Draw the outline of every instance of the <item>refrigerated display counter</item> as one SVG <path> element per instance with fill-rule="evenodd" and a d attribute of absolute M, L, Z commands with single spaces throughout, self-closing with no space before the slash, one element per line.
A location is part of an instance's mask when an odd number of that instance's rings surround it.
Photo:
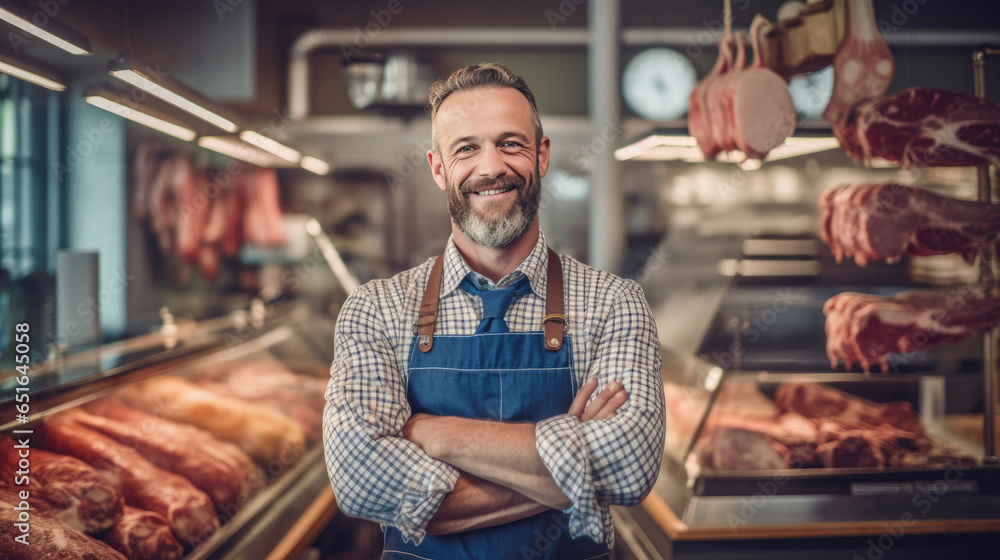
<path fill-rule="evenodd" d="M 262 487 L 237 507 L 217 507 L 221 528 L 194 547 L 185 547 L 185 560 L 258 559 L 275 560 L 297 558 L 338 511 L 324 465 L 321 438 L 323 393 L 333 355 L 334 320 L 295 303 L 266 308 L 267 313 L 240 313 L 209 321 L 172 326 L 142 337 L 87 350 L 30 370 L 30 411 L 25 422 L 15 414 L 16 370 L 0 374 L 0 432 L 14 436 L 16 431 L 33 431 L 37 442 L 38 429 L 51 419 L 91 407 L 111 398 L 132 405 L 125 395 L 138 393 L 158 380 L 177 379 L 195 391 L 214 391 L 224 403 L 235 399 L 281 413 L 302 430 L 304 445 L 290 448 L 288 456 L 268 462 L 257 462 Z M 156 417 L 171 419 L 170 412 L 155 411 Z M 225 406 L 214 413 L 225 415 Z"/>

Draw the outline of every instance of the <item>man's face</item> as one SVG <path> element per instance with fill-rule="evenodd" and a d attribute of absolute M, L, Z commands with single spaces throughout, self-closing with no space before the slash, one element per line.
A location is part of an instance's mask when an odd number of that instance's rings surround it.
<path fill-rule="evenodd" d="M 540 180 L 548 169 L 549 141 L 547 137 L 536 143 L 535 130 L 530 103 L 519 91 L 509 88 L 481 88 L 450 94 L 441 105 L 435 117 L 435 151 L 427 153 L 435 180 L 446 193 L 452 220 L 469 239 L 478 244 L 491 247 L 507 247 L 526 232 L 535 220 L 540 199 Z"/>

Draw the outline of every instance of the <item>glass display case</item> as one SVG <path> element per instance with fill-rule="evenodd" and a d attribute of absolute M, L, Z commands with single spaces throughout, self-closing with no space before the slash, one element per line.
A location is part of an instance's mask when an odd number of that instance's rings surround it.
<path fill-rule="evenodd" d="M 269 414 L 297 435 L 297 439 L 283 439 L 280 456 L 251 456 L 256 485 L 236 503 L 215 507 L 221 527 L 195 546 L 186 546 L 184 559 L 261 558 L 295 558 L 337 512 L 322 456 L 321 422 L 325 388 L 333 355 L 334 318 L 314 313 L 299 303 L 275 307 L 266 306 L 211 321 L 169 326 L 147 336 L 89 350 L 32 368 L 29 378 L 30 409 L 25 418 L 19 417 L 14 405 L 18 376 L 15 370 L 0 373 L 0 430 L 8 436 L 29 438 L 33 446 L 44 450 L 51 434 L 46 424 L 73 414 L 100 414 L 102 403 L 122 403 L 148 416 L 150 422 L 167 420 L 177 424 L 194 425 L 228 445 L 247 450 L 243 440 L 229 439 L 216 423 L 224 420 L 234 409 L 247 406 L 249 414 Z M 192 408 L 193 417 L 186 420 L 174 414 L 185 405 L 169 409 L 148 404 L 165 403 L 174 397 L 164 380 L 216 406 L 211 411 Z M 122 422 L 122 426 L 138 430 L 142 422 Z M 235 433 L 251 432 L 250 425 L 240 425 Z"/>
<path fill-rule="evenodd" d="M 966 542 L 995 538 L 1000 528 L 1000 469 L 983 464 L 982 413 L 947 408 L 946 376 L 927 374 L 876 376 L 842 372 L 730 371 L 698 357 L 661 350 L 667 426 L 664 456 L 656 487 L 640 506 L 615 509 L 617 528 L 638 558 L 682 557 L 677 546 L 731 541 L 772 543 L 776 550 L 788 545 L 787 539 L 862 539 L 883 534 L 897 524 L 909 535 L 959 533 L 972 536 Z M 725 555 L 722 547 L 713 552 Z"/>

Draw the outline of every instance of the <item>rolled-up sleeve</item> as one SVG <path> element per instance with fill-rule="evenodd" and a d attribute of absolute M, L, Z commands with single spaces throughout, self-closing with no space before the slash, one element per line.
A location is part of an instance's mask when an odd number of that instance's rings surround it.
<path fill-rule="evenodd" d="M 573 504 L 569 509 L 571 534 L 575 536 L 588 535 L 596 541 L 612 543 L 613 529 L 608 505 L 635 506 L 649 493 L 656 479 L 662 457 L 665 427 L 663 387 L 660 372 L 661 361 L 657 333 L 649 307 L 638 284 L 626 280 L 626 287 L 615 300 L 597 343 L 596 353 L 586 378 L 598 375 L 600 390 L 613 380 L 620 380 L 628 394 L 628 399 L 612 419 L 581 422 L 573 415 L 565 414 L 546 419 L 536 425 L 536 445 L 542 459 L 562 491 Z"/>
<path fill-rule="evenodd" d="M 327 389 L 323 423 L 326 465 L 339 506 L 346 514 L 394 526 L 407 538 L 418 543 L 424 538 L 426 526 L 447 494 L 452 491 L 459 475 L 456 469 L 445 463 L 430 458 L 417 446 L 400 436 L 402 428 L 410 416 L 405 385 L 383 318 L 369 287 L 365 285 L 355 290 L 345 303 L 338 317 L 335 338 L 335 358 L 331 367 L 331 379 Z"/>

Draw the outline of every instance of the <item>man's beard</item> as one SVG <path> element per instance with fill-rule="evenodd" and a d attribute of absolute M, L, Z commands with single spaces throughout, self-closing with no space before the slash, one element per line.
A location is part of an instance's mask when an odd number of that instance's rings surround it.
<path fill-rule="evenodd" d="M 487 179 L 464 183 L 460 188 L 454 188 L 450 181 L 446 185 L 449 213 L 462 232 L 471 240 L 480 245 L 496 248 L 507 247 L 528 231 L 537 213 L 541 197 L 538 168 L 536 163 L 536 173 L 526 182 L 519 176 L 507 176 L 497 179 Z M 469 198 L 471 192 L 479 192 L 491 189 L 506 189 L 511 187 L 515 189 L 517 198 L 505 215 L 498 219 L 492 219 L 478 213 L 473 209 Z M 506 203 L 499 201 L 495 203 L 487 203 L 485 210 L 488 214 L 494 206 Z"/>

